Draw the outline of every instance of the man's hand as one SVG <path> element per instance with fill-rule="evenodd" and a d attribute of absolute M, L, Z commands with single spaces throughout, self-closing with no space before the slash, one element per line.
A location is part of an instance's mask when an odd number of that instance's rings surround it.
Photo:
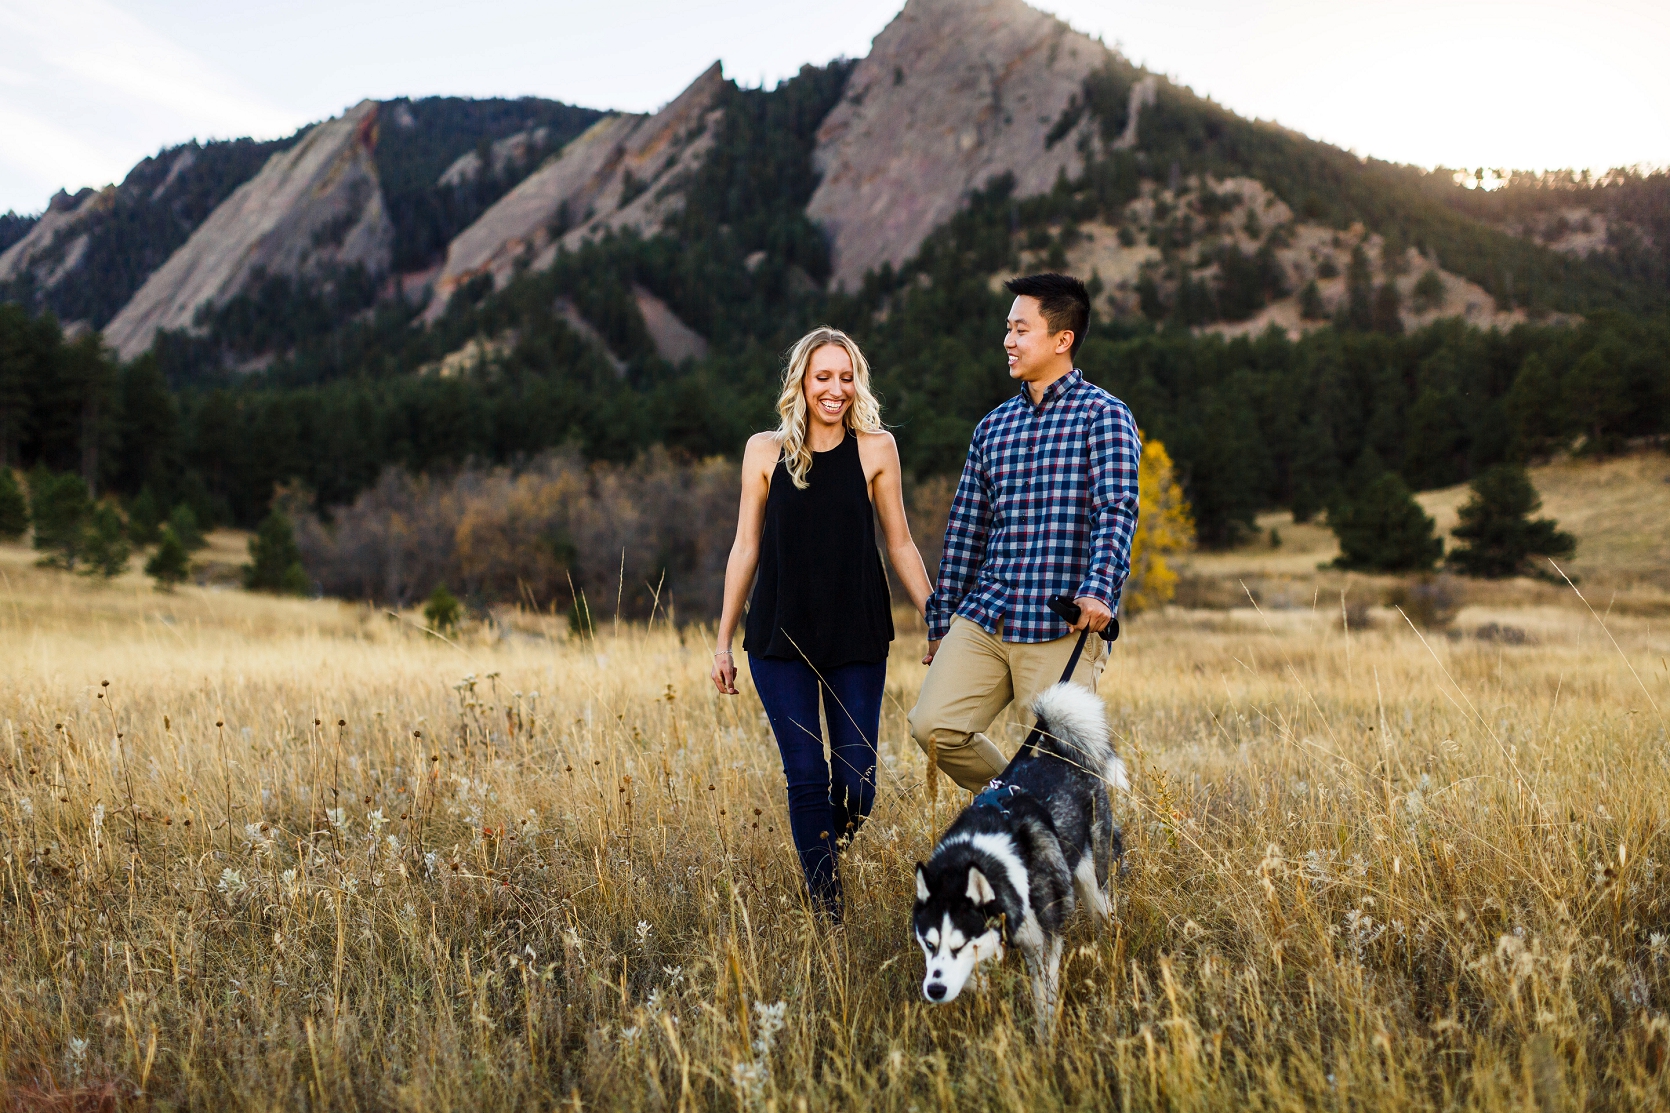
<path fill-rule="evenodd" d="M 923 664 L 931 664 L 937 654 L 940 644 L 940 640 L 929 640 L 927 648 L 927 652 L 922 661 Z"/>
<path fill-rule="evenodd" d="M 1074 601 L 1080 610 L 1080 619 L 1071 628 L 1075 633 L 1087 629 L 1099 633 L 1107 627 L 1113 616 L 1105 604 L 1093 597 L 1078 597 Z"/>

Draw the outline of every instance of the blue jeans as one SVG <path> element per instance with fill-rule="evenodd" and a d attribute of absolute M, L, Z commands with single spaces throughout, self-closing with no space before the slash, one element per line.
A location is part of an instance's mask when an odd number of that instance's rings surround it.
<path fill-rule="evenodd" d="M 750 656 L 750 671 L 781 752 L 787 785 L 790 828 L 812 898 L 837 918 L 841 913 L 841 887 L 836 863 L 839 843 L 853 835 L 870 812 L 875 796 L 879 723 L 887 663 L 849 665 L 817 671 L 804 662 Z M 820 695 L 830 735 L 831 761 L 826 761 L 819 719 Z"/>

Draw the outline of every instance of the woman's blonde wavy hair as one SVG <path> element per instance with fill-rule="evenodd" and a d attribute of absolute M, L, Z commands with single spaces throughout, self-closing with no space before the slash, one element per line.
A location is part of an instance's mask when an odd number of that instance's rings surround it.
<path fill-rule="evenodd" d="M 792 481 L 798 489 L 807 489 L 812 452 L 807 442 L 807 409 L 804 390 L 804 378 L 814 352 L 826 345 L 840 346 L 847 352 L 853 368 L 856 395 L 844 418 L 844 426 L 852 433 L 877 433 L 883 431 L 879 404 L 869 387 L 869 366 L 859 346 L 844 332 L 828 326 L 819 326 L 798 340 L 789 351 L 777 406 L 781 424 L 775 434 Z"/>

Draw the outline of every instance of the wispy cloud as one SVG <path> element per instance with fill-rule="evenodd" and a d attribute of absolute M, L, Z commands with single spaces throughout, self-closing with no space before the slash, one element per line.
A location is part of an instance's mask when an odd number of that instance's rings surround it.
<path fill-rule="evenodd" d="M 232 77 L 106 0 L 0 0 L 0 41 L 7 43 L 5 63 L 0 64 L 0 136 L 0 208 L 39 209 L 54 188 L 98 185 L 120 179 L 136 160 L 161 146 L 194 137 L 282 134 L 300 124 L 293 114 L 247 91 Z"/>

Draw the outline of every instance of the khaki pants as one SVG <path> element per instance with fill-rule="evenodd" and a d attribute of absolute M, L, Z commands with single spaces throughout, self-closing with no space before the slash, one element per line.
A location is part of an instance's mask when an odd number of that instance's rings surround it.
<path fill-rule="evenodd" d="M 933 736 L 938 767 L 967 791 L 978 791 L 1002 772 L 1009 760 L 984 732 L 1010 702 L 1025 709 L 1045 689 L 1059 681 L 1078 639 L 1078 633 L 1046 643 L 1003 642 L 1001 624 L 996 635 L 989 634 L 973 621 L 956 616 L 940 646 L 909 719 L 912 736 L 925 753 L 929 752 L 929 736 Z M 1105 642 L 1092 632 L 1071 680 L 1094 691 L 1106 661 Z"/>

